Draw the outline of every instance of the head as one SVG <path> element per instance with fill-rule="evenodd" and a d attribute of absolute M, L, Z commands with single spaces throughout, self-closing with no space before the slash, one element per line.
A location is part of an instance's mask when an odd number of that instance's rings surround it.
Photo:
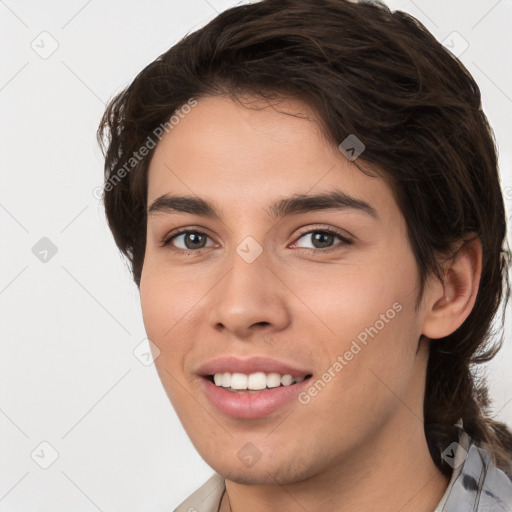
<path fill-rule="evenodd" d="M 263 483 L 268 473 L 283 480 L 309 476 L 337 460 L 350 458 L 392 425 L 424 429 L 434 461 L 443 469 L 440 453 L 455 438 L 454 424 L 460 419 L 472 438 L 489 446 L 500 466 L 505 467 L 512 441 L 504 426 L 486 418 L 486 385 L 476 377 L 475 366 L 492 358 L 500 346 L 490 327 L 504 295 L 508 295 L 505 215 L 492 133 L 481 107 L 479 88 L 468 72 L 416 19 L 378 4 L 328 0 L 267 0 L 226 10 L 204 27 L 186 37 L 145 68 L 127 89 L 110 101 L 98 133 L 105 146 L 105 209 L 116 243 L 129 260 L 140 295 L 147 336 L 161 352 L 155 363 L 165 388 L 189 436 L 203 458 L 219 472 Z M 310 380 L 302 382 L 302 402 L 260 418 L 236 418 L 217 411 L 203 396 L 205 363 L 226 354 L 243 358 L 262 355 L 288 362 Z M 245 446 L 257 447 L 262 473 L 233 464 Z M 308 424 L 307 439 L 298 426 Z"/>

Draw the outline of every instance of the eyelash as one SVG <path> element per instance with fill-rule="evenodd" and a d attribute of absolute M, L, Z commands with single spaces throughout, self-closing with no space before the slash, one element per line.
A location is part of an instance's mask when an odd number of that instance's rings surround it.
<path fill-rule="evenodd" d="M 311 251 L 326 253 L 339 249 L 344 245 L 351 245 L 353 242 L 339 231 L 332 228 L 316 228 L 312 229 L 309 229 L 300 233 L 299 234 L 294 243 L 298 241 L 303 236 L 314 233 L 319 233 L 333 235 L 341 240 L 342 244 L 337 245 L 326 248 L 310 248 L 300 247 L 297 249 L 313 250 Z M 197 234 L 207 236 L 207 234 L 201 231 L 192 229 L 182 229 L 165 238 L 161 244 L 162 247 L 167 247 L 171 246 L 171 241 L 182 234 Z M 193 250 L 189 249 L 181 249 L 173 247 L 171 250 L 179 254 L 187 255 L 198 254 L 203 250 L 208 248 L 202 248 Z"/>

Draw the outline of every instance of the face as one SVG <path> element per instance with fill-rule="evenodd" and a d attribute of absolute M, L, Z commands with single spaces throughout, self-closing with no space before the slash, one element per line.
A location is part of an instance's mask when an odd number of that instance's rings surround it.
<path fill-rule="evenodd" d="M 284 99 L 275 109 L 256 98 L 249 109 L 224 97 L 205 97 L 164 136 L 155 151 L 149 168 L 147 243 L 140 287 L 144 323 L 149 338 L 161 352 L 154 362 L 165 389 L 189 437 L 204 460 L 219 473 L 235 481 L 249 483 L 289 483 L 320 476 L 366 457 L 396 449 L 397 433 L 424 427 L 420 421 L 427 354 L 419 342 L 424 311 L 414 308 L 419 286 L 418 270 L 406 234 L 406 223 L 385 180 L 365 175 L 323 136 L 313 114 L 301 103 Z"/>

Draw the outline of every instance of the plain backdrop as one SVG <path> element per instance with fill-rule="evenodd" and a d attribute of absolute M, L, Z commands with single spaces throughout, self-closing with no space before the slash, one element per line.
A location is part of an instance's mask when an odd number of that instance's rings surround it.
<path fill-rule="evenodd" d="M 237 2 L 222 0 L 155 1 L 73 0 L 68 2 L 0 0 L 1 67 L 0 72 L 1 145 L 0 242 L 0 511 L 88 512 L 99 511 L 170 511 L 213 473 L 194 450 L 171 407 L 154 368 L 144 357 L 147 350 L 137 291 L 108 231 L 98 194 L 102 182 L 102 158 L 94 135 L 106 101 L 129 84 L 140 70 L 184 36 Z M 405 10 L 419 19 L 439 39 L 456 51 L 481 87 L 484 108 L 496 133 L 501 170 L 509 218 L 512 210 L 511 131 L 512 119 L 512 3 L 508 0 L 428 0 L 389 1 L 390 8 Z M 508 319 L 505 348 L 487 369 L 496 416 L 512 427 L 511 327 Z"/>

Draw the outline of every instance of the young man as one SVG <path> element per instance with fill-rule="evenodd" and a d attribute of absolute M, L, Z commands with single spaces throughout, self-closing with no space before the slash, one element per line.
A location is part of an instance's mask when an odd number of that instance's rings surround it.
<path fill-rule="evenodd" d="M 505 426 L 485 417 L 485 387 L 476 382 L 469 365 L 491 359 L 499 343 L 490 337 L 490 327 L 506 286 L 505 215 L 492 136 L 481 107 L 479 89 L 465 68 L 412 17 L 374 3 L 354 3 L 341 0 L 268 0 L 227 10 L 149 65 L 107 108 L 98 136 L 106 139 L 105 208 L 117 244 L 131 262 L 135 282 L 139 286 L 145 327 L 157 356 L 155 363 L 164 387 L 191 441 L 216 474 L 176 511 L 387 511 L 444 512 L 512 510 L 512 436 Z"/>

